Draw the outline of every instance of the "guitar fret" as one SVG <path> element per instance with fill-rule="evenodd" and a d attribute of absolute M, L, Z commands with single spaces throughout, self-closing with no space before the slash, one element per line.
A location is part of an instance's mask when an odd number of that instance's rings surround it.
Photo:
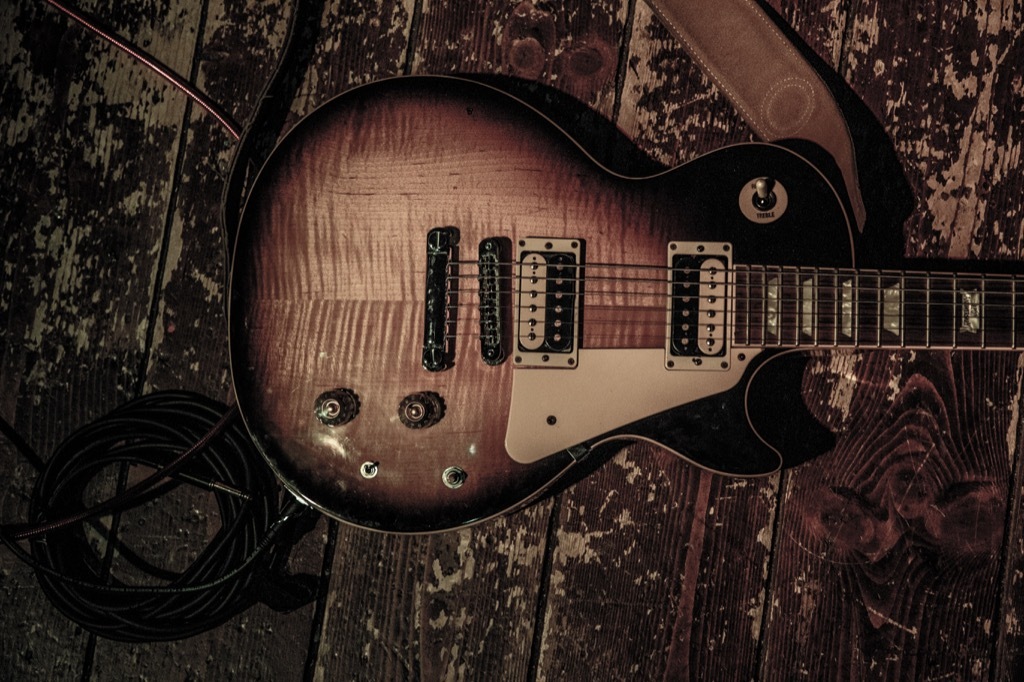
<path fill-rule="evenodd" d="M 808 308 L 811 316 L 810 324 L 813 331 L 813 343 L 816 348 L 819 344 L 818 317 L 816 312 L 817 306 L 817 301 L 819 290 L 819 275 L 818 268 L 814 268 L 813 274 L 811 280 L 810 292 L 812 300 L 807 303 Z"/>
<path fill-rule="evenodd" d="M 836 346 L 838 339 L 838 278 L 834 269 L 825 269 L 816 271 L 815 301 L 816 319 L 815 329 L 816 337 L 816 345 L 829 346 Z"/>
<path fill-rule="evenodd" d="M 987 308 L 988 302 L 986 288 L 986 279 L 982 278 L 979 282 L 980 292 L 979 290 L 980 302 L 980 322 L 981 348 L 987 348 L 987 328 L 988 326 L 986 318 L 988 317 L 987 312 Z"/>
<path fill-rule="evenodd" d="M 953 275 L 952 295 L 953 301 L 952 319 L 951 319 L 953 338 L 952 348 L 958 348 L 958 336 L 957 313 L 958 293 L 960 290 L 958 275 Z"/>
<path fill-rule="evenodd" d="M 931 298 L 931 275 L 926 273 L 925 280 L 926 292 L 925 315 L 925 322 L 926 328 L 925 337 L 925 348 L 931 348 L 931 318 L 930 314 Z"/>
<path fill-rule="evenodd" d="M 733 297 L 734 303 L 732 307 L 734 320 L 732 338 L 732 345 L 744 346 L 748 344 L 749 336 L 749 316 L 746 311 L 749 306 L 749 284 L 744 282 L 742 266 L 737 265 L 734 269 L 733 278 Z"/>
<path fill-rule="evenodd" d="M 857 325 L 858 337 L 857 346 L 864 346 L 881 347 L 881 326 L 882 318 L 881 311 L 880 278 L 877 270 L 858 273 L 857 302 L 855 309 L 855 321 Z"/>
<path fill-rule="evenodd" d="M 751 334 L 752 326 L 751 322 L 752 314 L 751 310 L 752 308 L 753 277 L 751 268 L 745 268 L 747 283 L 745 304 L 746 302 L 746 343 L 749 345 L 754 345 L 751 340 Z"/>
<path fill-rule="evenodd" d="M 758 345 L 763 346 L 766 344 L 766 323 L 765 310 L 766 300 L 765 281 L 766 279 L 764 267 L 759 267 L 757 271 L 758 277 L 758 298 L 760 302 L 758 309 L 759 320 L 756 326 L 759 336 Z"/>
<path fill-rule="evenodd" d="M 839 287 L 839 278 L 837 270 L 832 269 L 831 275 L 831 282 L 830 291 L 832 295 L 832 345 L 837 347 L 839 330 L 838 328 L 840 308 L 839 307 L 840 294 Z"/>
<path fill-rule="evenodd" d="M 876 323 L 876 340 L 875 345 L 880 348 L 882 347 L 882 333 L 884 326 L 884 289 L 882 285 L 882 277 L 881 272 L 877 272 L 875 279 L 875 284 L 874 288 L 876 315 L 875 321 Z"/>
<path fill-rule="evenodd" d="M 1024 336 L 1024 317 L 1018 309 L 1024 304 L 1024 277 L 1004 275 L 935 274 L 931 272 L 861 271 L 813 267 L 737 266 L 733 277 L 734 317 L 733 343 L 738 346 L 761 347 L 797 347 L 948 348 L 1016 349 Z"/>
<path fill-rule="evenodd" d="M 927 295 L 928 283 L 926 278 L 916 273 L 903 273 L 900 278 L 902 294 L 901 337 L 901 347 L 917 347 L 926 346 L 928 341 L 927 318 Z"/>
<path fill-rule="evenodd" d="M 780 308 L 780 302 L 782 270 L 779 268 L 772 271 L 766 271 L 765 296 L 766 342 L 768 333 L 772 335 L 776 345 L 782 346 L 782 322 Z"/>
<path fill-rule="evenodd" d="M 1015 305 L 1015 278 L 1008 276 L 995 276 L 985 278 L 984 307 L 984 319 L 985 341 L 986 347 L 1011 349 L 1016 346 L 1015 341 L 1016 310 Z"/>
<path fill-rule="evenodd" d="M 748 343 L 752 346 L 763 346 L 765 341 L 764 296 L 764 268 L 760 266 L 751 266 L 748 270 Z"/>
<path fill-rule="evenodd" d="M 932 277 L 933 285 L 932 301 L 929 310 L 929 317 L 932 322 L 932 345 L 940 348 L 953 346 L 954 340 L 955 310 L 955 296 L 953 280 L 949 275 L 937 275 Z"/>
<path fill-rule="evenodd" d="M 902 272 L 899 279 L 899 310 L 898 319 L 900 346 L 906 348 L 906 321 L 905 317 L 906 303 L 906 287 L 905 283 L 906 277 Z"/>
<path fill-rule="evenodd" d="M 779 283 L 778 305 L 779 315 L 779 345 L 798 345 L 800 332 L 799 309 L 799 279 L 792 269 L 784 268 L 780 274 Z"/>
<path fill-rule="evenodd" d="M 860 273 L 854 275 L 851 293 L 851 309 L 850 314 L 855 346 L 860 346 L 861 337 L 858 311 L 860 306 Z"/>

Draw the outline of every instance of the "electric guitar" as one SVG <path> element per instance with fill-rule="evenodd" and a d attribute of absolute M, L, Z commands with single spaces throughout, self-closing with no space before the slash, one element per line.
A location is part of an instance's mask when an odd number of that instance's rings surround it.
<path fill-rule="evenodd" d="M 415 77 L 383 81 L 349 91 L 308 116 L 282 141 L 256 180 L 246 205 L 233 260 L 229 312 L 232 371 L 239 408 L 261 452 L 288 490 L 325 513 L 358 526 L 397 532 L 427 532 L 463 526 L 514 509 L 630 441 L 649 440 L 701 467 L 737 477 L 766 475 L 829 449 L 835 436 L 812 417 L 799 395 L 808 350 L 846 348 L 1018 348 L 1024 339 L 1024 277 L 857 269 L 850 220 L 835 189 L 811 162 L 781 145 L 747 144 L 722 149 L 673 170 L 636 180 L 603 169 L 551 122 L 520 101 L 480 83 L 451 78 Z"/>

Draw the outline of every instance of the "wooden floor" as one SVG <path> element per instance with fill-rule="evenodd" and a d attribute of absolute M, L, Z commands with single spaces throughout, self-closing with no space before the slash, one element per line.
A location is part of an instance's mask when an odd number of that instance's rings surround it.
<path fill-rule="evenodd" d="M 0 679 L 481 680 L 767 679 L 1016 680 L 1024 678 L 1024 520 L 1020 458 L 1021 359 L 1017 353 L 906 353 L 820 354 L 805 377 L 806 401 L 840 436 L 835 450 L 795 470 L 764 480 L 733 480 L 703 473 L 649 447 L 631 448 L 567 491 L 523 511 L 467 530 L 426 537 L 397 537 L 320 523 L 294 553 L 292 570 L 326 576 L 321 600 L 284 615 L 259 604 L 217 629 L 179 642 L 128 645 L 90 636 L 51 607 L 31 570 L 0 549 Z M 216 122 L 151 73 L 37 0 L 0 2 L 0 187 L 0 411 L 44 457 L 68 434 L 135 395 L 182 387 L 229 401 L 220 197 L 235 143 Z M 876 222 L 872 243 L 907 256 L 1014 261 L 1023 259 L 1024 18 L 1019 4 L 998 0 L 983 3 L 773 0 L 771 4 L 826 63 L 834 67 L 880 123 L 910 189 L 909 218 Z M 356 84 L 395 74 L 467 72 L 512 75 L 564 90 L 616 124 L 656 161 L 671 165 L 752 135 L 640 1 L 338 0 L 316 4 L 299 40 L 310 48 L 308 69 L 295 88 L 288 123 Z M 265 0 L 82 0 L 82 5 L 200 87 L 243 123 L 253 111 L 282 43 L 293 2 Z M 151 552 L 173 554 L 217 528 L 200 499 L 153 510 L 135 539 Z M 0 523 L 24 520 L 36 472 L 5 440 L 0 440 Z M 899 215 L 898 178 L 884 170 L 884 153 L 870 152 L 864 165 L 869 203 L 879 215 Z"/>

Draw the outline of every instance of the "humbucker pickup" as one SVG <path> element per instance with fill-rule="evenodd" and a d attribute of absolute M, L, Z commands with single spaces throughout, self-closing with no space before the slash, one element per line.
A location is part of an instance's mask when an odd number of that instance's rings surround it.
<path fill-rule="evenodd" d="M 666 353 L 666 369 L 729 369 L 730 319 L 732 308 L 729 292 L 731 287 L 731 246 L 726 243 L 694 242 L 671 242 L 668 246 L 668 291 Z"/>
<path fill-rule="evenodd" d="M 515 308 L 515 325 L 514 364 L 518 367 L 574 368 L 578 362 L 580 300 L 582 293 L 583 241 L 578 239 L 527 238 L 517 241 L 517 274 L 518 290 Z"/>

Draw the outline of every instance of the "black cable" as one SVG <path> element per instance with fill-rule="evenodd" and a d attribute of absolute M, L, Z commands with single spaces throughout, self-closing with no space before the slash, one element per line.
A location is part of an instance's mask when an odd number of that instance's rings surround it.
<path fill-rule="evenodd" d="M 312 513 L 293 498 L 279 511 L 277 480 L 261 460 L 239 419 L 233 419 L 197 448 L 229 412 L 226 406 L 194 393 L 162 392 L 133 401 L 71 435 L 57 448 L 37 481 L 33 495 L 31 515 L 34 527 L 47 529 L 41 534 L 22 528 L 3 527 L 0 537 L 9 548 L 34 568 L 43 590 L 61 612 L 93 633 L 120 641 L 151 641 L 183 638 L 216 626 L 262 599 L 269 583 L 289 581 L 282 573 L 291 547 L 301 536 L 293 531 L 298 520 L 307 531 Z M 174 462 L 181 462 L 173 479 L 147 478 L 152 484 L 119 502 L 98 505 L 106 512 L 127 510 L 184 484 L 201 486 L 215 497 L 222 527 L 186 569 L 176 572 L 153 566 L 115 539 L 106 538 L 133 569 L 134 580 L 149 579 L 148 584 L 133 584 L 104 571 L 103 553 L 94 546 L 105 531 L 103 524 L 53 523 L 62 518 L 94 518 L 87 496 L 102 474 L 125 463 L 159 470 Z M 297 576 L 288 587 L 289 601 L 266 600 L 274 607 L 286 611 L 314 598 L 315 577 Z M 16 534 L 32 536 L 29 552 L 14 539 Z M 194 452 L 181 463 L 183 453 Z"/>
<path fill-rule="evenodd" d="M 278 509 L 279 486 L 232 410 L 201 395 L 167 391 L 133 401 L 77 432 L 61 444 L 45 465 L 22 437 L 0 417 L 0 431 L 41 474 L 34 489 L 30 524 L 0 526 L 0 541 L 35 570 L 44 592 L 63 613 L 93 633 L 121 641 L 150 641 L 182 638 L 216 626 L 258 601 L 285 612 L 313 600 L 318 584 L 315 576 L 286 574 L 290 549 L 315 525 L 317 515 L 289 495 L 283 509 Z M 222 528 L 186 569 L 177 572 L 151 563 L 127 545 L 97 519 L 150 502 L 186 483 L 208 490 L 216 498 Z M 298 0 L 289 21 L 284 48 L 239 145 L 225 186 L 222 212 L 228 254 L 232 249 L 245 187 L 259 162 L 268 155 L 287 112 L 286 98 L 273 96 L 280 90 L 295 91 L 310 60 L 323 9 L 323 0 Z M 144 52 L 101 28 L 97 22 L 55 0 L 46 1 L 163 76 L 214 115 L 238 139 L 239 129 L 218 106 Z M 89 505 L 90 485 L 111 468 L 127 465 L 157 470 L 105 503 Z M 119 566 L 131 568 L 135 576 L 155 582 L 133 585 L 111 574 L 97 545 L 102 541 L 115 551 Z M 29 550 L 18 543 L 28 539 Z"/>

